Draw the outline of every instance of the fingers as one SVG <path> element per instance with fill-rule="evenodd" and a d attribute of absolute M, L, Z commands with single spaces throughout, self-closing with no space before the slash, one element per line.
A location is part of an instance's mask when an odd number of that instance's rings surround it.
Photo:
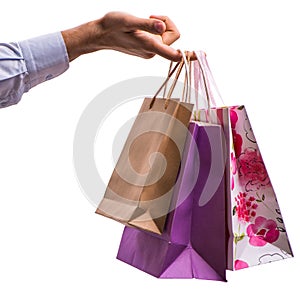
<path fill-rule="evenodd" d="M 177 61 L 181 61 L 181 53 L 178 51 L 168 46 L 179 38 L 180 34 L 177 28 L 173 22 L 166 16 L 155 15 L 151 15 L 149 19 L 144 19 L 132 16 L 131 15 L 130 21 L 131 25 L 131 29 L 138 30 L 147 31 L 147 32 L 160 35 L 162 39 L 162 42 L 157 41 L 152 44 L 152 52 L 170 60 Z"/>
<path fill-rule="evenodd" d="M 182 55 L 180 51 L 174 49 L 169 46 L 160 43 L 156 45 L 155 46 L 155 53 L 167 59 L 174 61 L 181 61 L 182 57 Z M 193 61 L 197 60 L 197 56 L 196 56 L 195 52 L 191 51 L 187 51 L 186 53 L 186 57 L 191 61 Z"/>
<path fill-rule="evenodd" d="M 166 26 L 166 30 L 163 32 L 162 37 L 164 43 L 169 45 L 176 41 L 178 38 L 179 40 L 180 35 L 179 31 L 176 26 L 172 21 L 171 19 L 166 16 L 156 15 L 152 15 L 151 14 L 150 19 L 155 19 L 160 20 L 164 22 Z"/>
<path fill-rule="evenodd" d="M 180 36 L 179 30 L 178 30 L 176 26 L 169 17 L 160 15 L 152 15 L 151 14 L 150 19 L 154 19 L 163 21 L 166 27 L 165 31 L 161 34 L 162 39 L 162 43 L 157 43 L 155 46 L 156 54 L 173 61 L 180 61 L 182 57 L 180 51 L 178 51 L 168 46 L 175 42 Z"/>
<path fill-rule="evenodd" d="M 181 52 L 169 46 L 162 43 L 157 43 L 153 48 L 153 52 L 167 59 L 174 61 L 180 61 L 182 57 Z"/>
<path fill-rule="evenodd" d="M 150 33 L 162 35 L 162 39 L 165 44 L 170 45 L 180 37 L 180 33 L 174 23 L 166 16 L 151 15 L 149 19 L 145 19 L 136 17 L 131 15 L 127 15 L 126 23 L 128 28 L 129 26 L 131 30 L 142 30 Z"/>
<path fill-rule="evenodd" d="M 110 12 L 103 17 L 101 21 L 101 26 L 104 32 L 109 32 L 110 36 L 109 40 L 112 40 L 116 43 L 123 41 L 120 45 L 114 43 L 112 47 L 123 48 L 124 52 L 142 56 L 146 52 L 149 57 L 153 54 L 157 54 L 170 60 L 177 61 L 181 61 L 181 53 L 169 46 L 181 36 L 175 24 L 166 16 L 156 15 L 151 15 L 149 19 L 140 18 L 126 13 L 118 12 Z M 123 43 L 125 39 L 127 43 L 131 43 L 130 47 Z M 129 35 L 121 35 L 125 33 L 132 33 Z M 133 36 L 132 40 L 129 40 L 129 36 Z M 132 45 L 136 43 L 136 47 Z M 113 39 L 113 35 L 115 35 Z"/>
<path fill-rule="evenodd" d="M 139 18 L 134 16 L 128 15 L 128 19 L 126 21 L 128 25 L 126 26 L 132 30 L 139 30 L 146 31 L 153 34 L 159 34 L 159 35 L 163 34 L 166 30 L 166 25 L 162 20 L 158 19 L 147 19 Z"/>

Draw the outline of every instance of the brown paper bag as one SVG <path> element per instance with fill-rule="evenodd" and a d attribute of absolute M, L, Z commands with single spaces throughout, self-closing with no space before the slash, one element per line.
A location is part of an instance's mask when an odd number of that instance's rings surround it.
<path fill-rule="evenodd" d="M 159 90 L 160 91 L 178 67 L 176 77 L 166 98 L 162 99 L 156 98 L 156 94 L 153 98 L 145 98 L 138 115 L 133 125 L 111 177 L 106 190 L 104 197 L 95 212 L 118 221 L 126 225 L 135 227 L 157 233 L 162 233 L 164 226 L 166 217 L 169 210 L 173 189 L 179 169 L 183 150 L 188 130 L 188 126 L 191 116 L 193 105 L 178 99 L 170 99 L 171 94 L 184 63 L 180 61 L 169 74 L 167 79 Z"/>

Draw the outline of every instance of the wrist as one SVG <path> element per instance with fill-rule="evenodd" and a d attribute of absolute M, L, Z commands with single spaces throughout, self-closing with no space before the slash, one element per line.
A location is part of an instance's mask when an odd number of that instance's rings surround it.
<path fill-rule="evenodd" d="M 92 21 L 87 23 L 71 29 L 65 30 L 61 32 L 66 46 L 69 58 L 69 62 L 84 54 L 90 53 L 101 49 L 101 46 L 99 46 L 99 41 L 101 38 L 101 28 L 100 24 L 101 20 Z"/>

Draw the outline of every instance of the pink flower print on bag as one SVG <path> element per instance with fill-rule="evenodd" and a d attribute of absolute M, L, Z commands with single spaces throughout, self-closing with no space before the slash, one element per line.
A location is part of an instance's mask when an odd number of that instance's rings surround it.
<path fill-rule="evenodd" d="M 235 260 L 234 265 L 234 270 L 238 270 L 240 269 L 247 268 L 249 267 L 248 263 L 242 260 L 237 260 L 239 259 Z"/>
<path fill-rule="evenodd" d="M 254 224 L 252 224 L 248 225 L 247 230 L 247 234 L 249 238 L 249 243 L 254 246 L 263 246 L 267 244 L 268 243 L 272 243 L 276 241 L 279 237 L 279 230 L 277 229 L 277 225 L 275 221 L 271 219 L 267 219 L 264 217 L 260 216 L 255 219 L 255 220 Z"/>
<path fill-rule="evenodd" d="M 236 130 L 233 129 L 232 132 L 234 147 L 235 154 L 238 156 L 241 154 L 242 144 L 243 144 L 243 140 L 240 134 L 237 133 Z"/>
<path fill-rule="evenodd" d="M 263 186 L 270 186 L 270 180 L 263 161 L 259 151 L 254 148 L 246 148 L 243 153 L 239 156 L 238 161 L 240 183 L 245 186 L 245 191 L 255 191 L 259 189 Z"/>
<path fill-rule="evenodd" d="M 257 202 L 256 204 L 256 199 L 252 196 L 247 196 L 247 192 L 240 192 L 236 198 L 235 199 L 236 205 L 233 209 L 233 215 L 237 214 L 239 222 L 250 222 L 256 215 L 256 210 L 258 206 Z"/>
<path fill-rule="evenodd" d="M 238 120 L 238 116 L 237 114 L 233 109 L 232 107 L 230 110 L 230 120 L 232 129 L 235 129 L 236 128 L 236 124 Z"/>
<path fill-rule="evenodd" d="M 231 190 L 233 190 L 235 186 L 234 177 L 234 176 L 237 172 L 237 162 L 236 157 L 235 157 L 233 152 L 231 152 L 231 170 L 232 174 L 231 179 Z"/>
<path fill-rule="evenodd" d="M 236 129 L 236 125 L 239 119 L 237 113 L 232 109 L 230 109 L 230 117 L 232 132 L 233 139 L 234 149 L 236 156 L 238 156 L 241 154 L 242 148 L 243 140 L 241 135 L 237 133 Z"/>

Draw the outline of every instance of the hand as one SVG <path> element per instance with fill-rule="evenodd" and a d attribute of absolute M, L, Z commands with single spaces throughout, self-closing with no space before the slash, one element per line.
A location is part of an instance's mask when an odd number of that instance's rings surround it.
<path fill-rule="evenodd" d="M 179 32 L 175 25 L 168 17 L 152 15 L 149 19 L 144 19 L 120 12 L 110 12 L 98 20 L 87 23 L 75 28 L 64 31 L 62 33 L 68 52 L 70 61 L 71 61 L 83 54 L 89 53 L 103 49 L 110 49 L 119 51 L 128 54 L 138 56 L 144 58 L 150 58 L 157 54 L 170 60 L 177 61 L 181 59 L 181 53 L 169 46 L 180 37 Z"/>

